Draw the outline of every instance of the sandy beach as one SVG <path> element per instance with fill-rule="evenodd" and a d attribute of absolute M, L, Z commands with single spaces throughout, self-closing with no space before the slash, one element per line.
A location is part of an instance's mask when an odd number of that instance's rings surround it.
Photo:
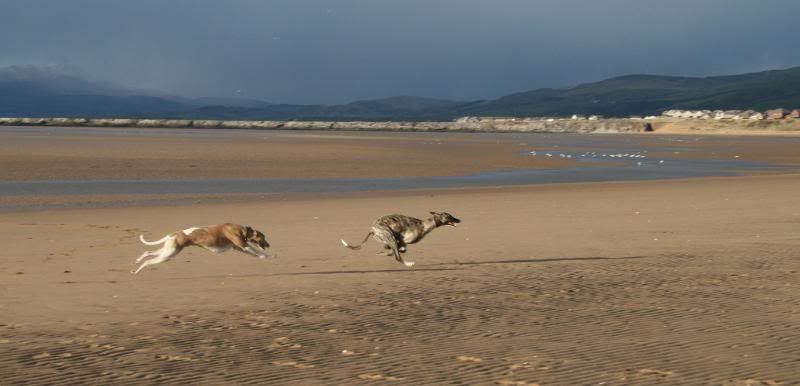
<path fill-rule="evenodd" d="M 670 180 L 583 183 L 424 190 L 207 199 L 173 205 L 145 204 L 70 209 L 0 212 L 0 238 L 6 242 L 0 255 L 0 384 L 151 384 L 155 383 L 317 385 L 387 384 L 538 385 L 600 384 L 611 385 L 787 385 L 800 383 L 800 350 L 796 344 L 800 318 L 800 210 L 795 192 L 800 191 L 800 173 L 765 174 L 754 171 L 751 175 Z M 202 137 L 124 135 L 110 143 L 103 132 L 97 136 L 6 135 L 0 145 L 1 181 L 56 179 L 220 178 L 315 177 L 446 175 L 498 169 L 570 167 L 574 161 L 522 158 L 514 153 L 542 148 L 535 136 L 494 138 L 465 134 L 304 135 L 267 137 L 263 141 Z M 182 228 L 228 221 L 249 224 L 265 232 L 278 259 L 260 260 L 233 252 L 219 255 L 188 248 L 172 261 L 131 276 L 134 261 L 146 248 L 137 240 L 140 233 L 152 239 Z M 375 218 L 392 212 L 424 217 L 431 210 L 448 211 L 464 221 L 456 228 L 437 229 L 406 255 L 417 264 L 412 270 L 377 254 L 381 247 L 372 241 L 360 251 L 345 250 L 338 240 L 360 241 Z M 695 142 L 671 141 L 687 158 L 749 159 L 796 166 L 800 160 L 793 141 L 716 137 Z M 403 154 L 413 149 L 414 161 L 406 164 Z M 631 135 L 631 144 L 648 140 Z M 108 144 L 94 150 L 92 141 Z"/>

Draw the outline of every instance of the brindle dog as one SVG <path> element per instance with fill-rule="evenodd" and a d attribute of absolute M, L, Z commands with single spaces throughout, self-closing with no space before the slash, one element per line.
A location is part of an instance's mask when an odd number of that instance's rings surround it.
<path fill-rule="evenodd" d="M 400 253 L 405 253 L 407 244 L 413 244 L 418 242 L 434 229 L 438 227 L 447 225 L 455 227 L 461 221 L 450 214 L 445 212 L 429 212 L 433 216 L 424 221 L 416 218 L 398 214 L 390 215 L 382 217 L 375 221 L 370 231 L 365 237 L 361 243 L 357 245 L 349 245 L 345 240 L 341 240 L 342 244 L 350 249 L 357 250 L 372 237 L 377 241 L 384 244 L 384 249 L 390 250 L 386 256 L 394 256 L 397 261 L 409 267 L 415 264 L 413 261 L 404 261 Z"/>

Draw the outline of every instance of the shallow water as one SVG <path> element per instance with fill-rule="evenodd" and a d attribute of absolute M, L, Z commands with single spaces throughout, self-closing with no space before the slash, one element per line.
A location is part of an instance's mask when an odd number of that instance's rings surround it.
<path fill-rule="evenodd" d="M 584 182 L 672 179 L 711 176 L 733 176 L 755 171 L 769 171 L 783 169 L 767 163 L 732 160 L 705 160 L 667 159 L 651 160 L 645 159 L 615 160 L 613 165 L 591 165 L 599 159 L 577 159 L 586 163 L 586 167 L 493 171 L 460 176 L 417 177 L 409 178 L 344 178 L 322 179 L 213 179 L 191 180 L 65 180 L 0 182 L 0 196 L 48 196 L 71 195 L 148 194 L 301 193 L 324 193 L 361 191 L 472 187 Z"/>

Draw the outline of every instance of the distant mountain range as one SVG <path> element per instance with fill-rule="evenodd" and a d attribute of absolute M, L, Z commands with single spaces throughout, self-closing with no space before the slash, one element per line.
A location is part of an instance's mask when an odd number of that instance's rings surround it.
<path fill-rule="evenodd" d="M 568 116 L 574 114 L 592 114 L 610 117 L 624 117 L 632 115 L 653 115 L 669 109 L 745 109 L 800 108 L 800 67 L 740 75 L 700 78 L 645 75 L 629 75 L 563 89 L 541 89 L 513 94 L 492 100 L 463 102 L 408 96 L 359 101 L 338 105 L 311 105 L 273 104 L 258 100 L 230 98 L 185 98 L 94 81 L 79 70 L 60 67 L 13 66 L 0 69 L 0 117 L 127 117 L 260 120 L 449 120 L 464 116 Z"/>

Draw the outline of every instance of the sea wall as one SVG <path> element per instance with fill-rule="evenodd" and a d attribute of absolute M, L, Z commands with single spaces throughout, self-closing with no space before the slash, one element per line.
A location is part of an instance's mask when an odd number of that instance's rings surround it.
<path fill-rule="evenodd" d="M 452 122 L 411 122 L 325 121 L 263 121 L 127 119 L 47 118 L 0 118 L 0 126 L 102 127 L 168 128 L 271 130 L 381 131 L 386 132 L 478 132 L 495 133 L 499 132 L 520 133 L 633 133 L 654 131 L 663 133 L 734 134 L 800 134 L 800 119 L 753 120 L 749 119 L 734 120 L 655 117 L 610 119 L 600 118 L 593 119 L 545 118 L 465 117 Z"/>
<path fill-rule="evenodd" d="M 550 133 L 603 133 L 642 132 L 647 130 L 649 122 L 632 119 L 606 119 L 590 120 L 554 119 L 519 119 L 513 118 L 465 119 L 449 122 L 378 122 L 356 121 L 245 121 L 211 120 L 120 119 L 56 118 L 0 118 L 0 125 L 13 126 L 93 127 L 182 128 L 280 130 L 329 130 L 352 131 L 402 131 L 425 132 L 527 132 Z"/>

